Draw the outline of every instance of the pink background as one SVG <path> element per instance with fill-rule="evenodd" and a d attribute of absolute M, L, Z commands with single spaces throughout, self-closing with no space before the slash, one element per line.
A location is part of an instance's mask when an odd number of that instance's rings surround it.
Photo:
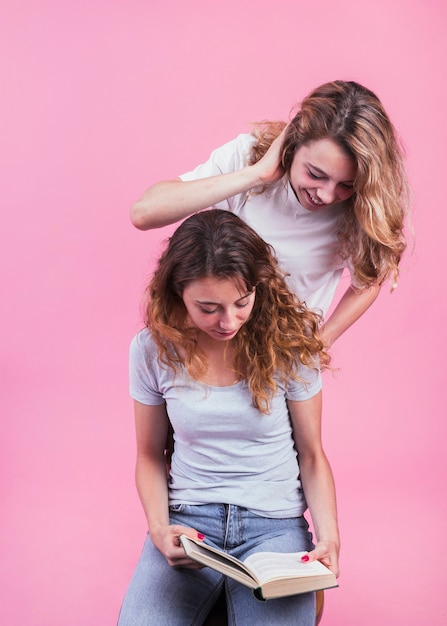
<path fill-rule="evenodd" d="M 130 338 L 140 326 L 139 299 L 167 229 L 142 234 L 131 226 L 127 209 L 149 184 L 181 173 L 206 158 L 212 148 L 249 129 L 249 122 L 263 118 L 287 118 L 291 107 L 316 85 L 335 78 L 359 80 L 379 94 L 405 141 L 414 198 L 415 251 L 405 256 L 399 289 L 391 296 L 386 289 L 375 306 L 336 346 L 334 363 L 341 368 L 335 378 L 326 375 L 324 437 L 337 482 L 343 544 L 340 588 L 326 593 L 325 626 L 410 626 L 445 623 L 447 437 L 443 363 L 446 349 L 445 234 L 447 229 L 445 153 L 446 59 L 447 4 L 442 0 L 306 1 L 210 0 L 91 0 L 87 3 L 63 0 L 3 0 L 0 7 L 1 85 L 1 309 L 1 487 L 2 499 L 0 559 L 1 622 L 13 626 L 112 626 L 144 538 L 145 524 L 133 483 L 134 443 L 132 408 L 127 389 L 127 352 Z"/>

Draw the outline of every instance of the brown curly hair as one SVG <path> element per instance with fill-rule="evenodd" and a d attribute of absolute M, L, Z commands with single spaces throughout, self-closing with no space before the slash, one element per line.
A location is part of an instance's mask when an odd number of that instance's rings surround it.
<path fill-rule="evenodd" d="M 157 268 L 147 289 L 147 302 L 145 310 L 145 322 L 158 346 L 160 360 L 175 371 L 184 365 L 192 378 L 199 379 L 207 368 L 206 357 L 197 344 L 198 330 L 190 326 L 182 296 L 184 288 L 193 281 L 208 277 L 242 282 L 249 292 L 256 288 L 255 302 L 251 315 L 232 341 L 235 355 L 233 365 L 237 377 L 246 381 L 252 395 L 253 405 L 266 414 L 279 380 L 287 384 L 292 379 L 301 379 L 298 373 L 299 362 L 312 368 L 328 366 L 329 359 L 319 335 L 320 316 L 306 308 L 288 288 L 272 249 L 254 230 L 234 214 L 216 208 L 195 214 L 184 221 L 173 234 L 159 260 Z"/>
<path fill-rule="evenodd" d="M 282 148 L 282 162 L 285 172 L 289 174 L 295 153 L 299 147 L 315 140 L 330 138 L 342 148 L 355 162 L 357 171 L 354 183 L 354 194 L 346 203 L 346 209 L 339 224 L 340 256 L 351 260 L 357 282 L 364 286 L 382 282 L 388 277 L 392 277 L 392 289 L 397 285 L 401 257 L 406 247 L 404 225 L 409 203 L 409 190 L 403 160 L 403 151 L 394 128 L 380 101 L 372 91 L 353 81 L 347 82 L 338 80 L 320 86 L 304 99 L 298 111 L 288 125 Z M 256 124 L 253 133 L 257 140 L 249 159 L 250 164 L 257 162 L 265 153 L 272 142 L 286 126 L 285 122 L 274 122 L 264 121 Z"/>

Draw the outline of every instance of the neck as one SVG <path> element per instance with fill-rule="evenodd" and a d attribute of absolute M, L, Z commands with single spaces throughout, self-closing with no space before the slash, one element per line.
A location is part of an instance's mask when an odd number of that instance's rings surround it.
<path fill-rule="evenodd" d="M 217 356 L 220 355 L 226 359 L 228 358 L 228 355 L 232 354 L 233 350 L 233 340 L 225 341 L 220 341 L 211 337 L 204 333 L 200 333 L 198 339 L 198 346 L 205 354 L 210 356 L 213 355 Z"/>
<path fill-rule="evenodd" d="M 234 344 L 232 340 L 228 341 L 221 341 L 215 340 L 207 335 L 205 336 L 200 335 L 198 341 L 198 345 L 205 355 L 207 360 L 207 367 L 206 372 L 199 378 L 204 382 L 216 386 L 225 386 L 232 385 L 239 380 L 234 371 Z"/>

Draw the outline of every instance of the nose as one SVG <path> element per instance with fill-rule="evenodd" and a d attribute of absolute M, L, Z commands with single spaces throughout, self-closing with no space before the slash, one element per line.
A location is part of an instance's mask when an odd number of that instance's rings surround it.
<path fill-rule="evenodd" d="M 318 188 L 317 194 L 319 199 L 325 204 L 329 204 L 333 203 L 336 199 L 337 195 L 336 194 L 336 185 L 329 182 L 328 183 Z"/>
<path fill-rule="evenodd" d="M 235 314 L 232 311 L 228 310 L 223 312 L 219 320 L 219 325 L 222 330 L 227 331 L 233 330 L 236 326 L 235 318 Z"/>

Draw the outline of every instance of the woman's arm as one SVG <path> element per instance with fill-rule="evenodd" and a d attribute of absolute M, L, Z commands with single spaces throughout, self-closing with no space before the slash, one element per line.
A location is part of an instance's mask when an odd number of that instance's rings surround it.
<path fill-rule="evenodd" d="M 132 205 L 130 215 L 132 224 L 142 230 L 154 229 L 176 222 L 189 216 L 194 213 L 214 205 L 221 201 L 239 193 L 246 191 L 260 183 L 256 175 L 249 166 L 235 172 L 189 181 L 176 180 L 159 182 L 149 188 L 137 202 Z"/>
<path fill-rule="evenodd" d="M 166 466 L 164 451 L 166 444 L 168 429 L 168 418 L 165 405 L 150 406 L 134 401 L 137 449 L 136 472 L 136 483 L 139 496 L 147 518 L 149 533 L 154 544 L 165 557 L 170 565 L 198 569 L 198 565 L 186 556 L 183 549 L 180 545 L 179 536 L 184 533 L 194 539 L 200 538 L 195 530 L 181 526 L 169 524 L 168 493 Z"/>
<path fill-rule="evenodd" d="M 179 221 L 198 211 L 208 208 L 234 195 L 248 191 L 253 188 L 274 182 L 282 177 L 284 173 L 280 164 L 280 149 L 283 138 L 282 132 L 263 157 L 256 163 L 235 171 L 192 181 L 183 181 L 179 179 L 159 182 L 148 188 L 140 199 L 131 206 L 130 215 L 132 224 L 142 230 L 157 228 Z"/>
<path fill-rule="evenodd" d="M 316 396 L 304 401 L 288 401 L 288 404 L 292 422 L 294 438 L 299 460 L 300 476 L 306 499 L 311 514 L 317 541 L 315 549 L 308 554 L 310 560 L 320 560 L 338 576 L 339 572 L 338 559 L 340 544 L 338 526 L 335 487 L 332 472 L 321 443 L 321 423 L 322 395 L 320 391 Z"/>
<path fill-rule="evenodd" d="M 350 286 L 346 291 L 339 302 L 331 315 L 325 323 L 322 330 L 322 338 L 326 347 L 330 348 L 341 335 L 360 318 L 378 297 L 381 287 L 376 284 L 358 293 Z"/>

